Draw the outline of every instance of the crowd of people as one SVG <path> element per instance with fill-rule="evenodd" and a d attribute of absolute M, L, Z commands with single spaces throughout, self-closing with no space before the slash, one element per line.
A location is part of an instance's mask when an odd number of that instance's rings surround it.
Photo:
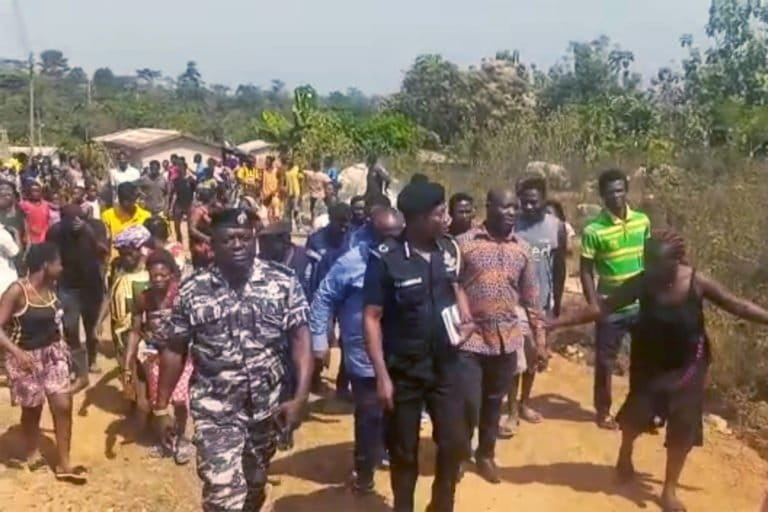
<path fill-rule="evenodd" d="M 21 407 L 22 442 L 16 462 L 31 469 L 43 466 L 38 450 L 42 406 L 47 398 L 54 421 L 58 459 L 53 463 L 56 479 L 78 484 L 87 482 L 87 469 L 70 462 L 72 395 L 90 386 L 89 375 L 100 373 L 98 329 L 107 317 L 125 396 L 137 431 L 153 439 L 152 455 L 185 464 L 196 456 L 204 511 L 266 511 L 268 465 L 278 449 L 289 449 L 311 391 L 323 393 L 320 375 L 335 344 L 342 352 L 334 392 L 354 405 L 352 492 L 372 493 L 376 468 L 389 467 L 395 512 L 413 512 L 420 432 L 427 415 L 437 449 L 430 512 L 452 512 L 457 484 L 470 467 L 491 484 L 502 482 L 495 459 L 496 440 L 518 436 L 518 423 L 546 421 L 531 403 L 536 373 L 547 368 L 549 332 L 572 325 L 595 322 L 594 406 L 596 427 L 623 431 L 616 469 L 623 480 L 633 477 L 633 443 L 639 435 L 666 426 L 667 468 L 661 503 L 666 511 L 684 511 L 675 491 L 688 452 L 703 442 L 702 415 L 705 380 L 711 356 L 701 307 L 705 299 L 739 317 L 768 325 L 768 311 L 736 296 L 687 264 L 684 240 L 670 230 L 651 231 L 650 218 L 628 206 L 629 181 L 619 169 L 604 170 L 598 178 L 604 209 L 583 228 L 579 269 L 586 305 L 567 310 L 563 306 L 567 257 L 574 234 L 561 205 L 548 197 L 546 179 L 536 176 L 487 192 L 483 222 L 476 221 L 475 198 L 463 192 L 446 199 L 444 188 L 421 174 L 413 175 L 393 206 L 385 193 L 391 179 L 375 157 L 368 158 L 367 191 L 346 203 L 338 200 L 339 174 L 332 159 L 304 171 L 288 157 L 204 163 L 196 155 L 193 170 L 177 155 L 139 171 L 120 153 L 117 167 L 101 182 L 71 159 L 64 171 L 34 159 L 26 169 L 4 169 L 0 185 L 0 306 L 0 338 L 13 402 Z M 611 376 L 624 337 L 631 336 L 630 391 L 616 417 L 612 412 Z M 304 228 L 304 211 L 314 225 L 303 247 L 291 235 Z M 194 421 L 194 444 L 187 437 L 189 417 Z"/>

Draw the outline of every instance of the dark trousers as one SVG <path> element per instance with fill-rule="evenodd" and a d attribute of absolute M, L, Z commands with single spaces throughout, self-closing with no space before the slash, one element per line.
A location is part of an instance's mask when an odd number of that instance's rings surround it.
<path fill-rule="evenodd" d="M 475 454 L 476 458 L 494 458 L 496 441 L 503 399 L 510 388 L 517 364 L 517 353 L 498 355 L 485 355 L 468 352 L 461 352 L 461 373 L 463 384 L 466 428 L 465 459 L 471 455 L 471 442 L 475 429 L 478 428 L 478 446 Z"/>
<path fill-rule="evenodd" d="M 71 350 L 75 350 L 81 348 L 80 333 L 80 318 L 82 317 L 86 340 L 86 347 L 89 365 L 95 364 L 97 356 L 97 348 L 98 342 L 95 331 L 101 306 L 106 294 L 101 286 L 85 289 L 66 288 L 62 287 L 58 290 L 63 312 L 62 320 L 65 339 Z"/>
<path fill-rule="evenodd" d="M 394 388 L 394 409 L 386 413 L 386 437 L 390 460 L 390 473 L 395 512 L 412 512 L 414 508 L 414 491 L 418 473 L 418 451 L 422 410 L 425 405 L 433 423 L 433 439 L 437 447 L 435 476 L 432 488 L 432 512 L 453 512 L 454 496 L 459 466 L 464 452 L 465 436 L 462 418 L 462 402 L 460 398 L 460 367 L 455 356 L 448 362 L 437 362 L 430 358 L 410 363 L 408 368 L 400 365 L 396 368 L 390 367 L 390 375 Z"/>
<path fill-rule="evenodd" d="M 336 393 L 345 393 L 349 391 L 350 384 L 352 377 L 347 374 L 344 361 L 344 348 L 343 339 L 339 337 L 338 342 L 340 353 L 340 361 L 336 381 Z"/>
<path fill-rule="evenodd" d="M 636 319 L 636 313 L 623 314 L 619 313 L 612 315 L 606 319 L 596 323 L 595 336 L 595 361 L 594 384 L 594 405 L 598 416 L 604 416 L 610 414 L 612 399 L 611 384 L 616 361 L 622 345 L 623 340 L 627 334 L 631 334 L 631 329 Z"/>
<path fill-rule="evenodd" d="M 381 461 L 384 453 L 383 410 L 377 395 L 376 379 L 372 377 L 355 377 L 350 378 L 354 403 L 354 452 L 355 470 L 357 474 L 358 481 L 364 483 L 372 483 L 375 470 Z"/>

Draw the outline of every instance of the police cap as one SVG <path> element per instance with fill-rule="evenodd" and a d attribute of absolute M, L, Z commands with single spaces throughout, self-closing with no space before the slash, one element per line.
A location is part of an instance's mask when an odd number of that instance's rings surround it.
<path fill-rule="evenodd" d="M 398 209 L 402 212 L 405 217 L 409 217 L 426 214 L 445 201 L 445 190 L 441 185 L 431 182 L 418 181 L 409 183 L 398 195 L 397 204 Z"/>

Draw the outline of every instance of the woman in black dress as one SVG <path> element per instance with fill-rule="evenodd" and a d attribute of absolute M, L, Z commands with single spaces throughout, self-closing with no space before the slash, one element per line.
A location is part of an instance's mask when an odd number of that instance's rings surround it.
<path fill-rule="evenodd" d="M 667 460 L 665 481 L 661 499 L 663 510 L 669 512 L 683 512 L 685 508 L 676 495 L 678 480 L 688 453 L 693 446 L 701 446 L 703 439 L 702 417 L 705 385 L 710 358 L 710 348 L 704 324 L 703 299 L 741 318 L 768 325 L 768 311 L 747 300 L 736 296 L 714 280 L 697 272 L 686 263 L 684 241 L 673 231 L 657 231 L 645 246 L 645 272 L 629 280 L 604 300 L 600 308 L 590 306 L 564 315 L 549 324 L 550 329 L 593 322 L 636 301 L 640 302 L 640 313 L 631 349 L 630 376 L 630 391 L 617 417 L 622 433 L 622 442 L 616 468 L 621 479 L 629 479 L 635 474 L 632 459 L 634 441 L 639 435 L 654 428 L 659 419 L 666 423 Z"/>

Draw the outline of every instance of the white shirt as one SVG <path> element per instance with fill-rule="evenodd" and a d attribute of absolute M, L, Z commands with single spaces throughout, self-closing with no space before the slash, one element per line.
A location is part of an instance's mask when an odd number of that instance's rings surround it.
<path fill-rule="evenodd" d="M 18 275 L 15 264 L 13 260 L 19 253 L 19 248 L 12 236 L 6 229 L 0 227 L 0 294 L 4 293 L 10 285 L 18 279 Z"/>
<path fill-rule="evenodd" d="M 128 166 L 124 172 L 118 168 L 114 168 L 109 171 L 110 183 L 115 190 L 121 184 L 127 182 L 134 182 L 139 180 L 141 176 L 140 171 L 132 166 Z"/>

